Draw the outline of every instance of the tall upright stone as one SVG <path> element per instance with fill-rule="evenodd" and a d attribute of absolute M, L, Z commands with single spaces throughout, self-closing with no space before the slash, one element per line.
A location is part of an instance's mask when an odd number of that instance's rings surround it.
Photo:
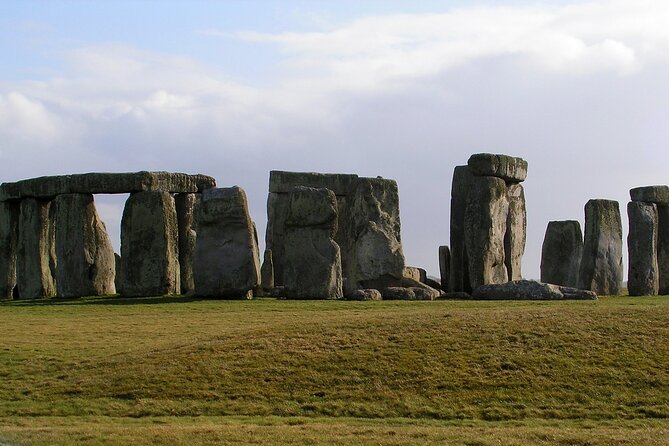
<path fill-rule="evenodd" d="M 465 247 L 468 259 L 470 287 L 474 290 L 481 285 L 505 283 L 508 279 L 508 275 L 505 260 L 504 242 L 506 231 L 509 203 L 505 181 L 500 178 L 485 176 L 473 178 L 470 184 L 470 191 L 468 195 L 464 221 L 465 229 Z"/>
<path fill-rule="evenodd" d="M 669 205 L 663 204 L 657 204 L 658 218 L 658 263 L 659 285 L 658 293 L 662 295 L 669 295 Z"/>
<path fill-rule="evenodd" d="M 517 184 L 511 184 L 507 186 L 507 193 L 509 204 L 509 208 L 507 216 L 506 232 L 504 240 L 505 256 L 505 263 L 509 281 L 522 280 L 522 274 L 521 270 L 526 241 L 526 234 L 527 224 L 525 196 L 522 184 Z"/>
<path fill-rule="evenodd" d="M 469 263 L 465 246 L 465 212 L 467 205 L 467 197 L 469 193 L 473 179 L 469 166 L 455 166 L 452 182 L 451 196 L 450 235 L 450 247 L 451 255 L 449 279 L 449 291 L 454 292 L 471 292 L 471 286 L 469 282 Z"/>
<path fill-rule="evenodd" d="M 570 287 L 578 287 L 578 278 L 583 248 L 583 237 L 579 221 L 571 220 L 565 221 L 550 221 L 547 227 L 542 247 L 541 264 L 541 282 Z"/>
<path fill-rule="evenodd" d="M 440 280 L 441 286 L 443 291 L 449 291 L 449 281 L 450 267 L 451 255 L 450 251 L 449 246 L 444 245 L 439 247 L 439 258 Z"/>
<path fill-rule="evenodd" d="M 356 289 L 379 288 L 386 280 L 402 279 L 405 263 L 400 234 L 401 229 L 398 187 L 394 180 L 379 178 L 358 178 L 350 195 L 348 226 L 349 235 L 348 239 L 346 272 L 348 292 Z"/>
<path fill-rule="evenodd" d="M 54 275 L 56 264 L 55 246 L 54 242 L 55 234 L 55 228 L 51 220 L 50 202 L 31 198 L 25 198 L 20 201 L 19 224 L 19 233 L 17 253 L 17 293 L 20 298 L 26 298 L 30 299 L 44 297 L 52 297 L 56 295 L 56 285 Z"/>
<path fill-rule="evenodd" d="M 263 262 L 261 268 L 261 287 L 265 292 L 269 292 L 273 289 L 275 285 L 274 278 L 274 274 L 273 257 L 272 252 L 269 248 L 264 251 Z"/>
<path fill-rule="evenodd" d="M 178 247 L 178 231 L 177 216 L 174 199 L 169 192 L 149 191 L 132 193 L 126 202 L 121 223 L 122 288 L 118 291 L 125 296 L 152 296 L 180 294 L 180 273 Z"/>
<path fill-rule="evenodd" d="M 115 294 L 115 282 L 115 261 L 113 247 L 103 222 L 99 219 L 92 194 L 64 194 L 56 197 L 51 204 L 54 210 L 55 234 L 55 242 L 57 263 L 55 271 L 57 290 L 57 297 L 76 297 Z"/>
<path fill-rule="evenodd" d="M 252 298 L 254 289 L 260 285 L 260 271 L 258 247 L 255 240 L 254 226 L 250 216 L 246 195 L 243 189 L 235 186 L 228 188 L 216 188 L 203 191 L 200 206 L 193 272 L 194 276 L 195 294 L 199 296 L 223 298 Z"/>
<path fill-rule="evenodd" d="M 656 204 L 632 201 L 628 203 L 627 209 L 629 221 L 628 248 L 629 259 L 628 274 L 628 290 L 630 296 L 657 295 L 659 287 L 659 281 L 657 255 L 657 239 L 658 217 Z"/>
<path fill-rule="evenodd" d="M 17 281 L 17 254 L 19 206 L 14 202 L 0 202 L 0 300 L 8 300 L 14 298 Z"/>
<path fill-rule="evenodd" d="M 290 194 L 289 211 L 286 221 L 284 276 L 285 293 L 287 297 L 301 299 L 335 299 L 343 297 L 340 246 L 333 240 L 337 229 L 337 202 L 335 194 L 330 189 L 296 186 Z"/>
<path fill-rule="evenodd" d="M 593 291 L 599 295 L 617 295 L 621 293 L 623 276 L 622 253 L 622 227 L 618 201 L 598 199 L 593 199 L 588 201 L 585 207 L 585 235 L 583 253 L 579 276 L 579 288 Z"/>
<path fill-rule="evenodd" d="M 178 231 L 178 238 L 181 292 L 183 295 L 194 291 L 193 263 L 195 251 L 198 208 L 202 194 L 188 193 L 175 194 L 175 203 L 177 215 Z"/>

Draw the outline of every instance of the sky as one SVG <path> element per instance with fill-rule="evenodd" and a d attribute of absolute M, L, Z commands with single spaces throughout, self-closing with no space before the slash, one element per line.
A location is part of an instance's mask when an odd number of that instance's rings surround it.
<path fill-rule="evenodd" d="M 502 153 L 527 159 L 530 167 L 525 185 L 528 219 L 524 277 L 538 279 L 542 241 L 549 220 L 584 220 L 583 206 L 591 197 L 619 200 L 626 238 L 628 190 L 639 185 L 669 184 L 669 2 L 662 0 L 516 1 L 289 0 L 283 1 L 21 1 L 1 0 L 0 5 L 0 171 L 0 181 L 9 182 L 37 176 L 100 171 L 113 172 L 161 170 L 212 175 L 220 188 L 237 185 L 246 190 L 253 220 L 264 234 L 269 170 L 345 173 L 393 178 L 399 185 L 403 244 L 407 262 L 438 276 L 438 246 L 449 243 L 450 193 L 453 169 L 478 152 Z M 98 208 L 117 249 L 124 196 L 95 196 Z"/>

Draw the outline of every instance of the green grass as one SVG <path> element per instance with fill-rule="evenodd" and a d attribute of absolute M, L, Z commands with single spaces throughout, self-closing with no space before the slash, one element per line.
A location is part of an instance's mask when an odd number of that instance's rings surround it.
<path fill-rule="evenodd" d="M 664 444 L 669 432 L 669 297 L 631 298 L 603 298 L 595 302 L 360 302 L 255 300 L 251 301 L 200 301 L 181 298 L 124 299 L 94 298 L 66 301 L 23 301 L 0 304 L 0 446 L 8 438 L 23 444 L 369 444 Z"/>

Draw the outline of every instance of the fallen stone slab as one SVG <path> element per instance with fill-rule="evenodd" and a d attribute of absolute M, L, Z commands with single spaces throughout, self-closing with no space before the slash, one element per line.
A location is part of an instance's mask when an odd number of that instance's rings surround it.
<path fill-rule="evenodd" d="M 520 280 L 499 284 L 482 285 L 475 290 L 472 295 L 472 299 L 485 300 L 564 300 L 568 299 L 573 300 L 596 300 L 597 296 L 595 292 L 590 291 L 544 283 L 530 280 Z"/>
<path fill-rule="evenodd" d="M 80 193 L 85 194 L 107 194 L 132 193 L 146 191 L 163 191 L 173 193 L 195 193 L 215 186 L 215 179 L 205 175 L 193 175 L 160 171 L 156 172 L 141 171 L 133 173 L 92 173 L 38 177 L 0 185 L 0 201 L 14 200 L 29 197 L 45 199 L 50 199 L 62 194 Z"/>
<path fill-rule="evenodd" d="M 654 186 L 646 186 L 634 188 L 630 190 L 631 201 L 653 203 L 663 205 L 669 205 L 669 186 L 665 185 L 656 185 Z"/>
<path fill-rule="evenodd" d="M 471 155 L 468 161 L 472 174 L 476 176 L 491 176 L 500 178 L 509 183 L 516 183 L 524 181 L 527 177 L 528 163 L 522 158 L 499 154 L 480 153 Z"/>
<path fill-rule="evenodd" d="M 375 289 L 358 289 L 360 290 L 355 290 L 345 296 L 345 300 L 358 301 L 375 301 L 382 300 L 382 296 L 381 292 Z"/>

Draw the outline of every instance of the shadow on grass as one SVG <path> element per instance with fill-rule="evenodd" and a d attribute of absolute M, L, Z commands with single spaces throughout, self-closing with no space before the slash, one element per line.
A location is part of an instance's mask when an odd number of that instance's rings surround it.
<path fill-rule="evenodd" d="M 167 296 L 145 297 L 99 296 L 92 297 L 70 298 L 61 298 L 23 299 L 1 302 L 0 305 L 5 306 L 18 306 L 22 307 L 41 306 L 78 305 L 146 305 L 172 303 L 176 304 L 210 300 L 220 300 L 216 299 L 187 296 Z"/>

